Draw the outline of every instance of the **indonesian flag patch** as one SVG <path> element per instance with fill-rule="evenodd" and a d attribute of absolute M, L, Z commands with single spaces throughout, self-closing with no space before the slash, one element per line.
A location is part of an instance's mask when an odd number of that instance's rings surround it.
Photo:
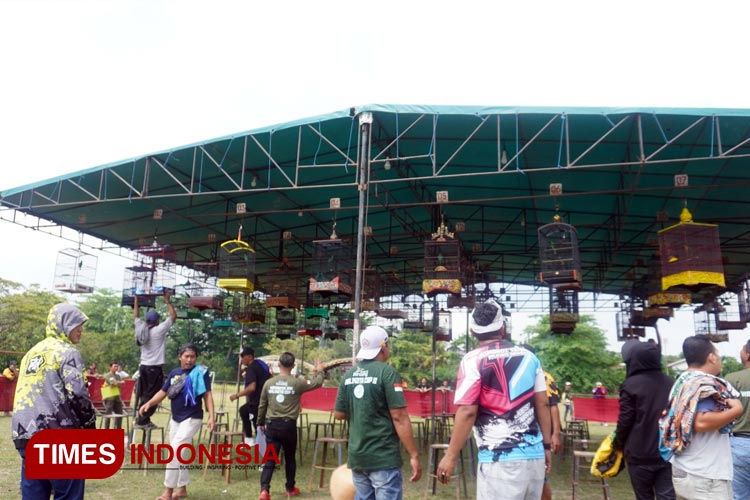
<path fill-rule="evenodd" d="M 403 392 L 403 386 L 400 384 L 394 384 L 394 391 L 399 392 Z"/>

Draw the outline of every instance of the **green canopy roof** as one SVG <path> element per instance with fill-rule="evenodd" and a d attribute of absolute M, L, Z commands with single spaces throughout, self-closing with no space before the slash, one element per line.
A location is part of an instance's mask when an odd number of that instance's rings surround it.
<path fill-rule="evenodd" d="M 423 274 L 423 244 L 444 217 L 451 231 L 460 228 L 458 235 L 478 279 L 539 286 L 537 229 L 558 214 L 577 228 L 580 244 L 584 290 L 627 295 L 657 249 L 657 231 L 677 222 L 681 208 L 688 206 L 697 222 L 718 223 L 728 284 L 750 270 L 747 187 L 750 182 L 750 110 L 724 109 L 548 108 L 385 105 L 369 105 L 209 140 L 85 170 L 0 192 L 0 204 L 131 249 L 151 242 L 154 236 L 177 249 L 177 262 L 193 268 L 216 260 L 219 243 L 235 237 L 239 226 L 256 251 L 259 280 L 285 256 L 296 269 L 308 270 L 314 241 L 329 237 L 335 221 L 337 235 L 356 244 L 358 214 L 358 166 L 366 157 L 369 168 L 365 225 L 373 229 L 366 241 L 366 263 L 385 278 L 391 277 L 418 291 Z M 371 135 L 363 138 L 359 122 L 364 112 L 372 115 Z M 331 209 L 331 198 L 340 198 L 340 209 Z M 438 203 L 438 192 L 447 192 L 446 200 Z"/>

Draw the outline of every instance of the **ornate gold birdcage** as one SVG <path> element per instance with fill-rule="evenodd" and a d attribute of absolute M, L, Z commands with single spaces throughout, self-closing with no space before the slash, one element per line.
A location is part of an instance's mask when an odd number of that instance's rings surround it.
<path fill-rule="evenodd" d="M 680 223 L 658 231 L 658 236 L 661 262 L 662 290 L 666 291 L 676 287 L 687 287 L 694 292 L 710 286 L 725 287 L 725 280 L 722 259 L 718 226 L 713 224 L 695 223 L 689 210 L 685 207 L 680 214 Z"/>
<path fill-rule="evenodd" d="M 460 295 L 461 291 L 462 266 L 463 262 L 461 243 L 454 233 L 449 231 L 441 214 L 441 222 L 435 233 L 432 233 L 431 238 L 424 242 L 424 276 L 422 284 L 422 292 L 429 297 L 443 293 L 448 293 Z"/>

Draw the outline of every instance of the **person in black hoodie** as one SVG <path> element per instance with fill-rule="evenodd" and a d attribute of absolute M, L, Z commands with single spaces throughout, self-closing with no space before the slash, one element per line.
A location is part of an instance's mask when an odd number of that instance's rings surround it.
<path fill-rule="evenodd" d="M 658 449 L 659 441 L 658 421 L 663 410 L 667 405 L 673 380 L 661 371 L 661 356 L 660 347 L 652 342 L 641 342 L 632 339 L 623 346 L 623 359 L 626 364 L 626 378 L 620 388 L 619 404 L 620 408 L 615 437 L 613 444 L 615 448 L 623 450 L 636 500 L 674 500 L 676 496 L 673 488 L 671 464 L 662 460 Z"/>

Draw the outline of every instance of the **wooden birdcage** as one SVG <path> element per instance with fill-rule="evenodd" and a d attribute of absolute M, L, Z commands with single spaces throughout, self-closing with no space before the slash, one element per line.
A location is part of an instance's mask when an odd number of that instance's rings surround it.
<path fill-rule="evenodd" d="M 54 290 L 72 293 L 92 293 L 94 289 L 98 257 L 84 252 L 79 249 L 68 248 L 58 252 L 56 263 L 54 281 Z"/>
<path fill-rule="evenodd" d="M 363 275 L 363 284 L 360 308 L 361 311 L 376 311 L 378 308 L 381 289 L 381 280 L 380 275 L 375 268 L 365 268 Z"/>
<path fill-rule="evenodd" d="M 713 224 L 693 223 L 692 215 L 687 208 L 683 208 L 680 218 L 680 223 L 659 231 L 658 236 L 661 262 L 662 290 L 666 291 L 679 286 L 687 287 L 694 292 L 709 286 L 725 287 L 725 280 L 722 259 L 718 226 Z"/>
<path fill-rule="evenodd" d="M 550 320 L 551 332 L 559 334 L 571 334 L 574 330 L 579 320 L 578 295 L 578 290 L 565 287 L 554 286 L 550 286 L 549 300 L 550 306 Z"/>
<path fill-rule="evenodd" d="M 230 291 L 248 293 L 252 293 L 255 288 L 254 282 L 255 278 L 255 251 L 247 242 L 243 241 L 241 235 L 242 227 L 239 228 L 237 239 L 233 240 L 228 240 L 221 244 L 221 250 L 219 254 L 219 275 L 218 286 L 223 289 Z"/>
<path fill-rule="evenodd" d="M 276 320 L 277 324 L 282 325 L 296 325 L 298 320 L 297 319 L 297 309 L 291 308 L 276 308 Z"/>
<path fill-rule="evenodd" d="M 266 308 L 264 303 L 257 297 L 252 294 L 244 293 L 237 293 L 233 296 L 232 311 L 232 319 L 235 321 L 244 325 L 253 324 L 258 325 L 265 324 L 266 318 Z"/>
<path fill-rule="evenodd" d="M 266 307 L 271 307 L 279 309 L 298 309 L 307 294 L 307 274 L 294 268 L 285 260 L 280 267 L 271 270 L 261 276 L 264 291 L 267 295 L 266 300 Z"/>
<path fill-rule="evenodd" d="M 314 252 L 312 264 L 312 275 L 309 281 L 309 292 L 325 297 L 347 301 L 353 295 L 352 256 L 351 247 L 343 240 L 336 238 L 313 241 Z"/>
<path fill-rule="evenodd" d="M 581 288 L 582 276 L 577 232 L 574 226 L 562 222 L 560 215 L 555 215 L 554 222 L 539 227 L 538 232 L 540 271 L 540 280 L 550 285 L 558 286 L 563 285 L 569 288 Z"/>
<path fill-rule="evenodd" d="M 463 260 L 461 243 L 454 233 L 449 231 L 442 217 L 436 232 L 431 234 L 431 238 L 424 242 L 424 275 L 422 285 L 422 292 L 429 297 L 442 293 L 448 293 L 460 295 L 462 285 L 461 281 Z"/>
<path fill-rule="evenodd" d="M 209 310 L 220 312 L 224 312 L 224 302 L 225 296 L 216 285 L 215 278 L 211 278 L 200 272 L 195 272 L 190 279 L 188 284 L 184 286 L 186 292 L 189 296 L 188 301 L 188 306 L 202 311 Z"/>
<path fill-rule="evenodd" d="M 152 245 L 135 248 L 135 265 L 125 268 L 124 280 L 122 293 L 123 304 L 132 305 L 133 301 L 132 296 L 139 295 L 139 306 L 146 306 L 147 304 L 142 297 L 154 297 L 162 295 L 167 291 L 174 292 L 176 279 L 175 266 L 175 253 L 170 245 L 159 245 L 155 239 Z"/>

